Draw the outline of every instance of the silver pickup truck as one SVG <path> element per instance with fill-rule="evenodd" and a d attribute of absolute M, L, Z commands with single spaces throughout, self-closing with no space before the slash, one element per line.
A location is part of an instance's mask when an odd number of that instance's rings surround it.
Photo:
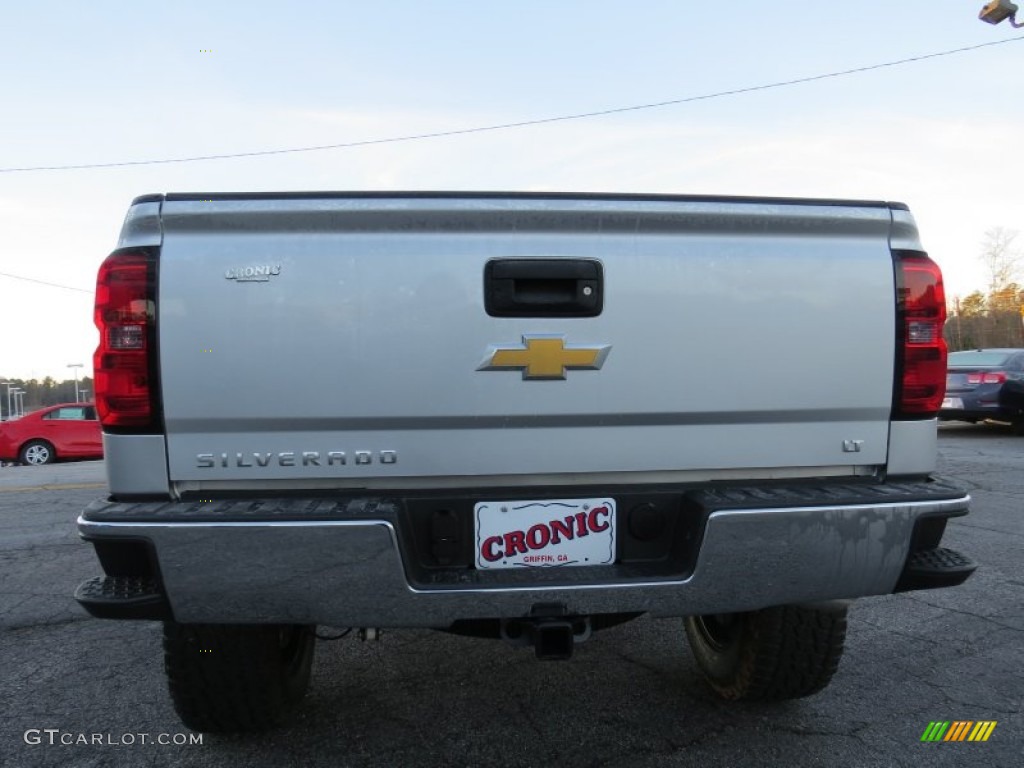
<path fill-rule="evenodd" d="M 132 202 L 116 248 L 99 270 L 95 317 L 101 340 L 94 359 L 96 404 L 102 420 L 110 496 L 87 507 L 77 523 L 105 573 L 80 585 L 76 598 L 95 617 L 163 621 L 169 691 L 185 725 L 204 731 L 256 730 L 277 724 L 308 686 L 316 625 L 350 628 L 372 638 L 383 628 L 428 627 L 533 647 L 540 659 L 565 659 L 593 632 L 639 616 L 681 617 L 699 668 L 723 698 L 787 699 L 816 693 L 829 683 L 842 655 L 848 603 L 854 598 L 959 584 L 976 568 L 971 559 L 940 545 L 948 518 L 967 514 L 969 496 L 935 475 L 936 419 L 945 384 L 944 299 L 940 270 L 923 252 L 912 216 L 903 204 L 862 201 L 537 193 L 148 194 Z"/>

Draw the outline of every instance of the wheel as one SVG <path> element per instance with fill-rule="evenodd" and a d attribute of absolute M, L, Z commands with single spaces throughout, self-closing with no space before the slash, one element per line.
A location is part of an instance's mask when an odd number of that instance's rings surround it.
<path fill-rule="evenodd" d="M 290 708 L 302 698 L 308 687 L 314 649 L 314 627 L 299 625 L 213 625 L 164 622 L 165 669 L 170 693 L 176 711 L 185 725 L 194 730 L 206 732 L 262 731 L 280 724 Z"/>
<path fill-rule="evenodd" d="M 686 633 L 698 665 L 717 694 L 728 700 L 784 700 L 808 696 L 826 688 L 838 666 L 843 650 L 847 621 L 845 603 L 821 607 L 779 606 L 751 612 L 686 617 Z"/>
<path fill-rule="evenodd" d="M 54 461 L 56 456 L 53 446 L 48 441 L 36 439 L 28 442 L 21 449 L 19 453 L 19 459 L 22 464 L 35 465 L 41 465 L 50 463 Z"/>

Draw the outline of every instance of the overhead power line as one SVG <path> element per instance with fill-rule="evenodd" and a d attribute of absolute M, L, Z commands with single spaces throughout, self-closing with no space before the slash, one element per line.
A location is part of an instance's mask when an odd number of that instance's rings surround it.
<path fill-rule="evenodd" d="M 0 168 L 0 173 L 95 169 L 233 159 L 322 151 L 468 135 L 600 117 L 616 114 L 654 109 L 786 87 L 868 72 L 953 55 L 1024 40 L 1024 35 L 1010 38 L 844 70 L 734 89 L 644 104 L 626 106 L 594 111 L 483 126 L 323 145 L 174 158 L 138 160 L 113 162 Z"/>
<path fill-rule="evenodd" d="M 85 289 L 69 286 L 54 283 L 27 277 L 11 274 L 4 272 L 0 272 L 0 276 L 23 281 L 59 288 L 91 294 L 93 291 Z"/>

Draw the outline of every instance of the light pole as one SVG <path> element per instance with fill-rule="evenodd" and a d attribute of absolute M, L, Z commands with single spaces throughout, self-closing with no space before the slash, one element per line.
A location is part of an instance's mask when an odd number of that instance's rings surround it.
<path fill-rule="evenodd" d="M 14 382 L 4 382 L 7 388 L 7 402 L 8 408 L 7 419 L 10 420 L 14 418 L 15 414 L 15 409 L 12 404 L 12 400 L 16 392 L 20 389 L 12 383 Z"/>
<path fill-rule="evenodd" d="M 17 393 L 20 391 L 18 387 L 12 387 L 12 384 L 8 382 L 7 384 L 8 408 L 8 420 L 12 420 L 16 415 L 16 405 L 12 405 L 12 402 L 16 402 L 17 398 Z M 13 395 L 13 401 L 11 400 Z"/>
<path fill-rule="evenodd" d="M 79 397 L 78 376 L 78 371 L 84 364 L 68 364 L 67 367 L 75 369 L 75 401 L 76 403 L 80 401 Z"/>

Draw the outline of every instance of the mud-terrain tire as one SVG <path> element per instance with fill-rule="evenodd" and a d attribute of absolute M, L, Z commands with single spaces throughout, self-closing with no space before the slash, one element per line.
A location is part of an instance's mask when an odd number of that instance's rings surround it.
<path fill-rule="evenodd" d="M 19 453 L 19 460 L 21 464 L 36 466 L 52 463 L 56 457 L 54 448 L 49 442 L 39 439 L 33 439 L 22 446 Z"/>
<path fill-rule="evenodd" d="M 299 625 L 213 625 L 164 622 L 165 669 L 170 693 L 176 712 L 187 727 L 202 732 L 250 732 L 267 730 L 282 723 L 290 708 L 302 698 L 308 687 L 315 643 L 314 627 Z"/>
<path fill-rule="evenodd" d="M 836 671 L 842 655 L 847 623 L 846 604 L 836 603 L 819 607 L 781 606 L 751 612 L 687 617 L 685 621 L 686 634 L 699 667 L 712 688 L 722 698 L 730 700 L 784 700 L 809 696 L 825 688 Z"/>

